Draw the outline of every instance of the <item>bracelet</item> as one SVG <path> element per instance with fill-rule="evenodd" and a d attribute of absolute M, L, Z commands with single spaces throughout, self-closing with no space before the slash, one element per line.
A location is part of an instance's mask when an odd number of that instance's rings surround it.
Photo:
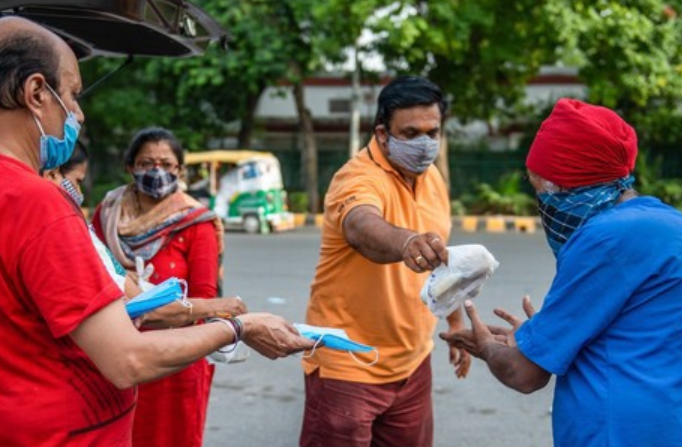
<path fill-rule="evenodd" d="M 206 321 L 210 323 L 216 322 L 221 323 L 228 327 L 233 334 L 234 338 L 232 343 L 227 343 L 229 344 L 225 346 L 233 345 L 232 349 L 218 349 L 217 351 L 224 354 L 229 353 L 235 350 L 237 344 L 240 340 L 240 332 L 237 326 L 233 321 L 233 319 L 212 318 Z"/>
<path fill-rule="evenodd" d="M 401 256 L 405 251 L 409 243 L 414 239 L 418 237 L 419 237 L 419 233 L 414 233 L 407 238 L 403 244 L 401 252 Z"/>
<path fill-rule="evenodd" d="M 240 319 L 236 317 L 233 317 L 228 320 L 230 321 L 236 326 L 236 330 L 238 335 L 238 339 L 241 340 L 243 339 L 244 331 L 243 323 Z"/>

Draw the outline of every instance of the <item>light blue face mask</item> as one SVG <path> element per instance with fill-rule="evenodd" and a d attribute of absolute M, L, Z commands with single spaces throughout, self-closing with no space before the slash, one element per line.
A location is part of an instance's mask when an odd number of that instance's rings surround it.
<path fill-rule="evenodd" d="M 75 113 L 68 111 L 64 103 L 54 90 L 46 83 L 47 89 L 52 93 L 66 113 L 66 119 L 63 132 L 65 138 L 61 139 L 51 135 L 46 135 L 42 126 L 38 118 L 34 115 L 34 119 L 41 133 L 40 144 L 40 161 L 42 170 L 50 170 L 58 167 L 67 162 L 70 158 L 74 150 L 79 134 L 81 126 L 76 117 Z"/>
<path fill-rule="evenodd" d="M 146 291 L 140 294 L 126 303 L 126 309 L 131 319 L 136 318 L 159 307 L 163 306 L 177 300 L 187 307 L 191 307 L 191 303 L 186 298 L 186 282 L 172 277 L 165 281 Z M 184 285 L 184 292 L 181 285 Z"/>
<path fill-rule="evenodd" d="M 314 353 L 318 346 L 342 351 L 346 351 L 353 357 L 355 361 L 365 366 L 369 366 L 373 365 L 377 362 L 379 357 L 378 350 L 374 347 L 356 342 L 350 339 L 344 330 L 332 328 L 315 326 L 304 324 L 293 324 L 302 336 L 315 341 L 316 342 L 310 354 L 305 357 L 311 357 Z M 358 360 L 353 353 L 365 353 L 375 351 L 376 355 L 374 361 L 367 363 Z"/>

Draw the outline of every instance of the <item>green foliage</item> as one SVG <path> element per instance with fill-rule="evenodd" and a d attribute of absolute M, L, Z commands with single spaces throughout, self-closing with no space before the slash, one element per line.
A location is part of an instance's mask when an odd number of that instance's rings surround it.
<path fill-rule="evenodd" d="M 347 50 L 359 44 L 358 40 L 364 29 L 368 28 L 371 18 L 376 12 L 393 4 L 392 0 L 357 0 L 350 2 L 346 0 L 330 0 L 315 2 L 303 0 L 297 2 L 307 14 L 303 15 L 299 9 L 299 17 L 306 17 L 308 21 L 306 38 L 310 43 L 315 55 L 314 59 L 318 64 L 322 62 L 338 63 L 346 61 L 349 55 Z M 359 51 L 371 51 L 373 46 L 359 45 Z"/>
<path fill-rule="evenodd" d="M 309 208 L 309 198 L 307 193 L 303 192 L 288 192 L 288 204 L 290 212 L 299 213 L 305 213 Z"/>
<path fill-rule="evenodd" d="M 467 210 L 462 200 L 452 200 L 450 203 L 450 214 L 453 216 L 463 216 L 467 214 Z"/>
<path fill-rule="evenodd" d="M 511 2 L 499 0 L 430 0 L 402 0 L 391 4 L 371 25 L 381 37 L 375 47 L 398 73 L 426 74 L 452 96 L 451 114 L 462 121 L 513 118 L 528 111 L 520 109 L 524 96 L 524 87 L 542 66 L 557 63 L 578 68 L 580 79 L 588 86 L 589 101 L 614 108 L 636 127 L 643 143 L 669 143 L 682 140 L 682 126 L 676 125 L 682 117 L 679 105 L 682 98 L 682 53 L 678 50 L 682 44 L 682 2 L 662 0 L 522 0 Z"/>
<path fill-rule="evenodd" d="M 678 1 L 656 0 L 635 0 L 627 1 L 605 0 L 556 0 L 548 3 L 547 10 L 561 43 L 557 48 L 557 54 L 566 64 L 578 67 L 580 79 L 589 87 L 589 101 L 616 109 L 637 129 L 641 139 L 647 142 L 662 142 L 679 141 L 682 135 L 678 125 L 671 125 L 682 118 L 678 106 L 682 97 L 682 54 L 679 50 L 682 40 L 682 22 L 678 17 L 682 4 Z"/>
<path fill-rule="evenodd" d="M 536 203 L 533 197 L 523 191 L 522 180 L 522 175 L 518 172 L 511 172 L 501 178 L 496 186 L 494 187 L 486 183 L 482 183 L 476 186 L 476 195 L 463 195 L 462 200 L 465 205 L 467 210 L 472 214 L 492 214 L 515 215 L 525 216 L 534 214 L 536 209 Z"/>
<path fill-rule="evenodd" d="M 204 0 L 197 3 L 220 22 L 233 36 L 227 53 L 212 45 L 204 56 L 184 59 L 141 59 L 100 86 L 81 103 L 87 117 L 83 138 L 93 154 L 97 182 L 116 181 L 121 173 L 121 157 L 132 135 L 143 126 L 158 125 L 173 129 L 188 149 L 206 148 L 208 142 L 232 132 L 236 121 L 252 116 L 254 105 L 266 87 L 281 85 L 282 81 L 295 82 L 329 65 L 344 62 L 364 29 L 371 29 L 377 38 L 360 51 L 378 53 L 393 71 L 427 75 L 447 92 L 451 100 L 451 114 L 464 122 L 476 119 L 514 124 L 522 117 L 531 138 L 539 122 L 523 102 L 525 84 L 537 74 L 541 66 L 557 62 L 578 67 L 580 79 L 587 85 L 591 101 L 613 107 L 637 128 L 642 146 L 682 141 L 682 75 L 682 18 L 682 0 L 519 0 L 512 2 L 500 0 L 330 0 L 322 1 L 298 0 Z M 85 87 L 120 64 L 122 59 L 97 59 L 81 64 Z M 515 208 L 494 195 L 498 188 L 482 189 L 477 193 L 499 208 Z M 675 197 L 675 187 L 660 188 L 668 196 Z"/>
<path fill-rule="evenodd" d="M 112 190 L 126 183 L 123 180 L 122 181 L 102 182 L 98 182 L 94 184 L 92 189 L 89 193 L 86 198 L 86 205 L 94 208 L 98 204 L 102 201 L 107 193 Z"/>
<path fill-rule="evenodd" d="M 432 0 L 427 3 L 418 0 L 396 3 L 395 11 L 376 21 L 375 30 L 385 37 L 377 46 L 392 68 L 402 72 L 426 74 L 452 96 L 451 114 L 465 122 L 474 119 L 491 120 L 500 109 L 513 108 L 524 98 L 524 86 L 538 72 L 541 65 L 553 61 L 554 48 L 559 43 L 543 8 L 547 1 L 519 0 L 512 2 L 493 0 Z M 395 19 L 402 15 L 409 18 L 403 20 Z"/>
<path fill-rule="evenodd" d="M 639 153 L 635 171 L 636 183 L 635 187 L 641 194 L 653 196 L 660 199 L 664 202 L 682 210 L 682 180 L 678 179 L 662 178 L 662 169 L 663 159 L 658 157 L 651 161 L 647 155 Z"/>
<path fill-rule="evenodd" d="M 131 67 L 113 77 L 99 88 L 83 104 L 91 121 L 96 122 L 92 131 L 93 137 L 108 139 L 122 133 L 129 138 L 133 132 L 141 127 L 154 124 L 172 128 L 188 148 L 205 148 L 209 138 L 224 136 L 228 123 L 240 118 L 245 114 L 250 95 L 260 95 L 265 87 L 274 84 L 287 75 L 292 57 L 300 54 L 295 42 L 299 40 L 298 32 L 289 29 L 287 16 L 281 13 L 278 3 L 229 0 L 204 1 L 202 6 L 218 20 L 231 33 L 232 39 L 228 53 L 215 46 L 210 46 L 205 54 L 200 57 L 177 59 L 140 59 Z M 104 58 L 84 63 L 83 73 L 86 83 L 109 71 L 116 62 Z"/>
<path fill-rule="evenodd" d="M 682 87 L 682 57 L 679 53 L 680 35 L 682 23 L 666 13 L 669 1 L 647 0 L 625 2 L 610 0 L 593 0 L 585 1 L 566 0 L 553 2 L 551 8 L 557 31 L 565 45 L 560 49 L 563 59 L 580 68 L 580 75 L 590 87 L 590 99 L 610 107 L 627 106 L 647 106 L 652 99 L 679 98 Z"/>
<path fill-rule="evenodd" d="M 318 67 L 309 61 L 312 53 L 300 26 L 310 14 L 304 0 L 265 2 L 257 0 L 206 0 L 199 5 L 219 21 L 233 37 L 228 52 L 211 45 L 203 56 L 179 59 L 139 58 L 134 63 L 99 86 L 80 102 L 87 117 L 84 138 L 102 168 L 97 173 L 98 179 L 113 178 L 120 167 L 122 155 L 129 141 L 138 129 L 152 125 L 167 127 L 175 132 L 187 149 L 205 149 L 211 139 L 224 137 L 228 132 L 230 123 L 253 114 L 258 99 L 266 87 L 275 85 L 283 79 L 295 79 L 310 72 L 292 69 L 292 64 L 297 63 L 304 67 Z M 117 67 L 124 60 L 97 58 L 82 64 L 81 69 L 86 87 Z"/>

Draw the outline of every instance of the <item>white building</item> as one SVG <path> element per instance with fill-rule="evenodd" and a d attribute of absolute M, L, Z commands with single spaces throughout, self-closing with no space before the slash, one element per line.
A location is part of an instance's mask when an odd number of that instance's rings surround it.
<path fill-rule="evenodd" d="M 304 94 L 306 103 L 315 122 L 316 135 L 321 149 L 341 149 L 347 147 L 352 90 L 350 77 L 337 74 L 329 74 L 305 79 L 304 84 Z M 281 86 L 268 88 L 261 97 L 256 113 L 256 117 L 262 130 L 260 139 L 264 144 L 267 140 L 270 145 L 286 140 L 295 140 L 298 132 L 298 117 L 291 86 L 283 83 Z M 575 69 L 559 67 L 545 67 L 526 87 L 526 103 L 543 106 L 565 96 L 576 97 L 585 97 L 586 87 L 578 82 Z M 472 123 L 466 126 L 460 126 L 455 116 L 447 123 L 448 128 L 458 135 L 462 135 L 465 140 L 488 139 L 492 148 L 513 148 L 517 135 L 507 133 L 495 128 L 496 123 L 492 123 L 493 133 L 489 123 Z M 381 88 L 391 80 L 387 75 L 373 82 L 367 81 L 362 82 L 361 107 L 362 132 L 366 136 L 370 134 L 376 110 L 376 101 Z M 290 142 L 287 146 L 295 145 L 295 142 Z"/>

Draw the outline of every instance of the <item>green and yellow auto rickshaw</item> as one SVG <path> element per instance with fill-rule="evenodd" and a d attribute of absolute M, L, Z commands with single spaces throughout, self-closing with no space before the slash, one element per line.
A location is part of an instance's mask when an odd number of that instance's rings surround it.
<path fill-rule="evenodd" d="M 242 229 L 249 233 L 264 233 L 288 230 L 294 228 L 294 215 L 288 211 L 287 194 L 284 189 L 279 161 L 272 153 L 249 150 L 219 150 L 186 153 L 185 162 L 187 169 L 186 182 L 188 187 L 187 192 L 212 208 L 223 221 L 227 229 Z"/>

